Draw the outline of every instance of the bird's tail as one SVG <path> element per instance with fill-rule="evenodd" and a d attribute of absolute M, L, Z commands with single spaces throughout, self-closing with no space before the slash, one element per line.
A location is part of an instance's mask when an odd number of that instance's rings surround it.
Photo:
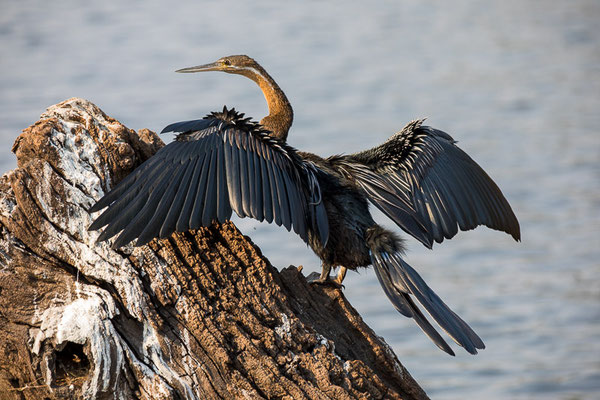
<path fill-rule="evenodd" d="M 402 250 L 400 241 L 394 234 L 378 226 L 374 226 L 367 231 L 367 239 L 370 249 L 372 263 L 379 281 L 386 294 L 398 311 L 407 317 L 412 318 L 437 346 L 450 355 L 454 355 L 453 351 L 446 342 L 429 322 L 414 302 L 410 295 L 414 296 L 427 312 L 448 335 L 458 344 L 472 354 L 477 354 L 477 349 L 484 349 L 485 345 L 476 333 L 455 313 L 451 310 L 425 282 L 417 272 L 400 257 Z"/>

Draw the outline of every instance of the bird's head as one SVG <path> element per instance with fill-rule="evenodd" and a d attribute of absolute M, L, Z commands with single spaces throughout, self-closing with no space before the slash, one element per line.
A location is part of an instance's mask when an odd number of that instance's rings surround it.
<path fill-rule="evenodd" d="M 262 69 L 256 61 L 246 55 L 233 55 L 220 58 L 220 59 L 212 63 L 191 67 L 180 69 L 175 72 L 182 73 L 191 73 L 209 71 L 220 71 L 235 74 L 239 74 L 248 76 L 260 73 Z"/>
<path fill-rule="evenodd" d="M 270 76 L 254 59 L 245 55 L 234 55 L 223 57 L 212 63 L 180 69 L 175 72 L 190 73 L 209 71 L 220 71 L 232 74 L 236 74 L 244 76 L 254 81 L 261 89 L 267 101 L 269 109 L 269 115 L 259 121 L 264 129 L 271 131 L 272 135 L 285 142 L 288 132 L 293 120 L 293 111 L 285 95 L 274 80 Z"/>

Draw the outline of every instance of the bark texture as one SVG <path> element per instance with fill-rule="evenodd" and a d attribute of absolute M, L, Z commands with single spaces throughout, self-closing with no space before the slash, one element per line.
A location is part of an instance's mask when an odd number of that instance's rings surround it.
<path fill-rule="evenodd" d="M 177 399 L 265 398 L 282 399 L 423 399 L 427 397 L 389 348 L 364 322 L 339 290 L 309 286 L 298 268 L 290 267 L 278 272 L 251 241 L 229 223 L 153 241 L 147 246 L 111 250 L 107 243 L 95 244 L 98 233 L 86 231 L 93 218 L 86 210 L 112 186 L 164 145 L 157 135 L 148 130 L 132 131 L 83 99 L 70 99 L 47 109 L 38 122 L 23 131 L 13 146 L 19 167 L 0 177 L 0 399 L 110 398 Z"/>

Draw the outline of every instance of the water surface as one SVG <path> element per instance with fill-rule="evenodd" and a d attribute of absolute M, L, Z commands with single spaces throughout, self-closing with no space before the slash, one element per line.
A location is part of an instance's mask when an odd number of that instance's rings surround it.
<path fill-rule="evenodd" d="M 173 7 L 154 0 L 143 2 L 3 2 L 0 6 L 0 173 L 17 166 L 9 148 L 21 129 L 36 121 L 45 107 L 74 96 L 87 98 L 132 129 L 148 128 L 158 131 L 171 122 L 199 117 L 227 103 L 259 119 L 267 108 L 255 84 L 243 78 L 224 74 L 178 75 L 172 70 L 211 61 L 223 55 L 246 53 L 258 59 L 283 87 L 294 107 L 296 117 L 289 141 L 295 147 L 323 155 L 364 149 L 380 143 L 411 119 L 427 116 L 429 124 L 450 133 L 494 178 L 508 198 L 521 222 L 523 242 L 517 244 L 506 235 L 480 228 L 428 250 L 410 239 L 407 259 L 453 309 L 469 322 L 485 341 L 487 349 L 472 357 L 456 347 L 457 357 L 449 357 L 437 349 L 411 321 L 397 314 L 382 292 L 371 269 L 348 275 L 345 293 L 377 333 L 391 345 L 402 362 L 433 398 L 538 399 L 591 399 L 600 397 L 600 119 L 600 3 L 590 0 L 564 2 L 530 1 L 476 2 L 383 1 L 375 3 L 334 1 L 287 4 L 259 1 L 245 3 L 180 1 Z M 317 260 L 299 238 L 278 228 L 243 220 L 237 225 L 256 242 L 276 267 L 303 264 L 308 272 L 319 269 Z"/>

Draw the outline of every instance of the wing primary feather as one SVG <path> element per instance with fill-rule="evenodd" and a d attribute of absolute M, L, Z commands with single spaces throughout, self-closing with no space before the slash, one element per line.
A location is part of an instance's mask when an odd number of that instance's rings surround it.
<path fill-rule="evenodd" d="M 182 232 L 190 229 L 190 217 L 192 213 L 194 202 L 198 188 L 200 176 L 204 159 L 204 154 L 200 154 L 197 158 L 193 160 L 193 164 L 189 168 L 193 171 L 190 177 L 190 182 L 180 214 L 177 220 L 176 227 L 175 226 L 176 231 Z"/>
<path fill-rule="evenodd" d="M 240 196 L 243 214 L 247 216 L 252 216 L 250 195 L 249 178 L 248 180 L 249 172 L 249 166 L 247 150 L 243 147 L 243 139 L 239 139 L 237 150 L 239 157 L 239 174 Z M 239 136 L 246 136 L 240 133 Z"/>
<path fill-rule="evenodd" d="M 470 193 L 472 193 L 474 197 L 472 201 L 480 208 L 481 212 L 479 223 L 488 226 L 494 226 L 499 218 L 494 200 L 490 198 L 489 192 L 486 188 L 485 184 L 480 178 L 478 171 L 469 168 L 465 168 L 465 172 L 471 184 L 471 189 Z"/>
<path fill-rule="evenodd" d="M 469 206 L 472 211 L 471 217 L 469 219 L 467 229 L 472 229 L 476 227 L 478 223 L 483 224 L 489 223 L 489 215 L 481 199 L 479 183 L 475 181 L 470 172 L 469 169 L 459 168 L 454 168 L 455 173 L 460 180 L 462 185 L 467 188 L 462 193 L 464 198 L 466 196 L 465 203 Z"/>
<path fill-rule="evenodd" d="M 140 198 L 142 202 L 142 205 L 135 216 L 131 215 L 124 215 L 124 220 L 127 221 L 127 225 L 120 235 L 117 238 L 111 247 L 116 249 L 125 245 L 138 237 L 145 227 L 147 222 L 151 217 L 156 207 L 156 204 L 160 198 L 163 190 L 159 187 L 155 189 L 152 188 L 146 192 L 140 193 Z M 171 174 L 169 171 L 164 173 L 163 185 L 167 185 L 170 180 Z M 135 208 L 134 203 L 130 207 Z"/>
<path fill-rule="evenodd" d="M 444 156 L 439 159 L 441 169 L 442 167 L 449 183 L 446 186 L 446 192 L 448 195 L 448 200 L 453 205 L 460 229 L 464 231 L 465 230 L 472 229 L 473 222 L 471 221 L 477 220 L 478 213 L 472 203 L 471 199 L 465 194 L 469 193 L 465 185 L 467 181 L 465 179 L 447 156 Z"/>
<path fill-rule="evenodd" d="M 137 239 L 136 245 L 139 246 L 143 245 L 155 238 L 160 236 L 160 229 L 175 195 L 180 182 L 181 182 L 182 174 L 185 170 L 185 166 L 181 165 L 169 179 L 169 184 L 163 193 L 158 203 L 152 216 Z"/>
<path fill-rule="evenodd" d="M 143 216 L 149 202 L 155 197 L 161 194 L 165 187 L 168 183 L 169 179 L 170 168 L 165 168 L 162 173 L 154 184 L 139 192 L 133 202 L 127 204 L 127 205 L 114 221 L 112 221 L 99 237 L 97 241 L 103 241 L 113 236 L 123 229 L 130 231 L 133 229 L 125 229 L 131 225 L 132 219 L 138 220 Z M 116 248 L 127 243 L 135 238 L 132 234 L 121 234 L 117 240 L 111 247 Z M 112 207 L 107 210 L 107 212 L 111 211 Z"/>
<path fill-rule="evenodd" d="M 222 223 L 231 218 L 232 212 L 229 199 L 229 195 L 227 185 L 227 178 L 226 174 L 224 153 L 226 150 L 222 145 L 216 154 L 217 158 L 216 163 L 216 174 L 217 191 L 216 195 L 217 209 L 217 220 Z"/>
<path fill-rule="evenodd" d="M 506 201 L 500 190 L 487 174 L 482 170 L 474 171 L 476 176 L 479 181 L 482 188 L 482 197 L 485 197 L 491 208 L 495 223 L 493 228 L 502 230 L 504 226 L 505 207 Z"/>
<path fill-rule="evenodd" d="M 273 154 L 272 161 L 273 172 L 276 189 L 276 194 L 275 198 L 278 203 L 279 208 L 280 212 L 281 221 L 279 225 L 284 225 L 289 231 L 289 207 L 285 185 L 280 169 L 275 158 L 277 155 Z"/>
<path fill-rule="evenodd" d="M 303 184 L 301 180 L 295 179 L 290 179 L 290 184 L 288 192 L 288 196 L 290 203 L 293 231 L 305 240 L 306 234 L 305 221 L 306 223 L 306 215 L 305 211 L 306 199 L 302 199 L 302 195 L 306 189 L 302 186 Z"/>
<path fill-rule="evenodd" d="M 166 221 L 168 215 L 174 205 L 177 206 L 175 199 L 179 192 L 179 188 L 185 183 L 185 176 L 188 172 L 189 165 L 185 164 L 179 164 L 173 175 L 170 178 L 171 181 L 158 205 L 153 219 L 156 219 L 156 227 L 157 237 L 163 238 L 168 236 L 173 233 L 173 229 L 169 231 L 168 226 L 163 232 L 163 227 Z M 176 219 L 172 220 L 173 228 L 176 221 Z M 174 210 L 175 214 L 178 214 L 178 210 Z"/>
<path fill-rule="evenodd" d="M 160 237 L 166 237 L 173 233 L 176 229 L 177 222 L 182 212 L 184 212 L 183 207 L 191 181 L 191 177 L 195 168 L 195 159 L 186 161 L 182 166 L 183 172 L 180 176 L 181 181 L 175 190 L 176 192 L 172 203 L 169 208 L 168 212 L 162 225 L 159 233 Z"/>
<path fill-rule="evenodd" d="M 427 179 L 429 180 L 431 193 L 430 192 L 430 197 L 437 208 L 442 230 L 442 241 L 444 237 L 449 238 L 453 237 L 458 231 L 456 220 L 453 217 L 448 204 L 448 198 L 444 185 L 438 177 L 435 171 L 431 171 Z"/>
<path fill-rule="evenodd" d="M 274 170 L 277 175 L 278 190 L 279 196 L 278 196 L 280 203 L 282 211 L 282 224 L 289 232 L 291 229 L 291 214 L 292 210 L 288 195 L 288 189 L 291 185 L 286 175 L 281 162 L 277 163 L 276 161 L 276 166 L 277 166 Z M 281 156 L 277 155 L 277 159 Z"/>
<path fill-rule="evenodd" d="M 111 246 L 111 247 L 115 249 L 124 245 L 137 238 L 142 231 L 146 228 L 148 223 L 151 219 L 155 212 L 158 204 L 164 195 L 165 192 L 172 182 L 171 176 L 178 171 L 175 168 L 175 171 L 171 168 L 165 170 L 159 183 L 153 188 L 146 193 L 142 193 L 147 197 L 145 203 L 142 208 L 133 219 L 129 218 L 127 222 L 127 226 Z"/>
<path fill-rule="evenodd" d="M 430 238 L 433 239 L 433 231 L 432 222 L 430 218 L 429 213 L 426 207 L 426 201 L 423 195 L 421 190 L 411 176 L 411 192 L 413 196 L 414 205 L 417 212 L 421 217 L 420 219 L 423 224 L 425 229 L 428 233 Z"/>
<path fill-rule="evenodd" d="M 267 164 L 269 162 L 261 155 L 259 156 L 262 190 L 262 202 L 264 218 L 268 223 L 273 223 L 273 210 L 272 191 L 269 172 Z M 257 143 L 258 148 L 262 147 L 262 143 Z"/>
<path fill-rule="evenodd" d="M 445 225 L 445 220 L 441 210 L 439 209 L 437 201 L 435 199 L 436 193 L 430 191 L 429 182 L 425 181 L 422 184 L 424 197 L 427 199 L 426 207 L 432 220 L 433 233 L 435 242 L 439 242 L 442 241 L 444 237 Z"/>
<path fill-rule="evenodd" d="M 288 170 L 282 168 L 281 172 L 285 186 L 286 191 L 285 196 L 287 200 L 289 209 L 289 225 L 287 228 L 289 232 L 293 228 L 294 222 L 297 218 L 296 216 L 299 209 L 298 204 L 296 201 L 296 194 L 298 190 L 296 185 L 291 178 Z"/>
<path fill-rule="evenodd" d="M 275 176 L 274 171 L 275 166 L 270 156 L 269 150 L 266 146 L 263 148 L 265 156 L 265 162 L 269 177 L 268 180 L 271 189 L 269 193 L 270 197 L 269 201 L 272 205 L 273 222 L 277 225 L 281 227 L 281 210 L 279 204 L 278 195 L 278 187 Z"/>
<path fill-rule="evenodd" d="M 210 153 L 206 154 L 203 161 L 200 172 L 200 177 L 198 183 L 197 189 L 194 195 L 194 200 L 189 222 L 189 229 L 197 229 L 202 226 L 202 218 L 203 210 L 205 206 L 204 202 L 206 189 L 207 189 L 207 180 L 210 173 L 210 159 L 214 150 L 214 148 Z"/>
<path fill-rule="evenodd" d="M 202 226 L 208 226 L 217 218 L 217 192 L 216 177 L 218 173 L 217 168 L 218 150 L 213 150 L 208 168 L 209 170 L 205 193 L 204 209 L 202 215 Z"/>
<path fill-rule="evenodd" d="M 122 181 L 110 192 L 101 199 L 91 208 L 89 212 L 94 212 L 110 205 L 108 209 L 89 226 L 88 230 L 95 230 L 107 224 L 113 217 L 121 212 L 138 194 L 141 189 L 163 172 L 164 164 L 156 162 L 152 164 L 149 169 L 142 170 L 137 178 L 129 183 Z"/>
<path fill-rule="evenodd" d="M 252 150 L 251 154 L 253 162 L 252 172 L 253 174 L 253 179 L 252 183 L 253 189 L 253 207 L 254 217 L 259 221 L 264 221 L 263 187 L 263 182 L 261 170 L 262 167 L 260 157 L 257 151 L 257 144 L 255 138 L 252 142 Z"/>
<path fill-rule="evenodd" d="M 251 215 L 253 218 L 258 219 L 256 192 L 257 183 L 255 180 L 255 168 L 258 168 L 255 164 L 253 144 L 253 138 L 249 137 L 246 144 L 247 170 L 247 178 L 248 198 L 248 215 Z"/>
<path fill-rule="evenodd" d="M 131 191 L 138 187 L 135 183 L 141 178 L 144 179 L 153 174 L 162 164 L 164 160 L 161 154 L 157 153 L 142 164 L 133 172 L 126 177 L 89 209 L 89 213 L 98 211 L 125 196 L 129 195 Z M 166 146 L 158 151 L 163 150 Z"/>
<path fill-rule="evenodd" d="M 240 182 L 239 152 L 239 150 L 233 140 L 228 142 L 229 151 L 226 150 L 226 155 L 228 152 L 230 157 L 226 158 L 227 166 L 226 170 L 227 172 L 227 178 L 230 201 L 233 210 L 241 217 L 245 217 L 243 210 L 243 201 L 241 193 Z"/>
<path fill-rule="evenodd" d="M 113 221 L 109 225 L 98 237 L 97 242 L 102 242 L 112 237 L 122 230 L 131 227 L 131 219 L 137 215 L 143 207 L 147 199 L 147 195 L 144 193 L 140 193 L 133 201 L 129 203 L 127 208 Z"/>
<path fill-rule="evenodd" d="M 421 194 L 424 201 L 423 205 L 426 218 L 430 221 L 430 225 L 431 229 L 430 232 L 432 236 L 436 242 L 440 242 L 443 238 L 442 230 L 440 226 L 441 218 L 434 203 L 431 198 L 431 193 L 428 186 L 428 182 L 424 180 L 420 185 L 422 189 Z"/>

